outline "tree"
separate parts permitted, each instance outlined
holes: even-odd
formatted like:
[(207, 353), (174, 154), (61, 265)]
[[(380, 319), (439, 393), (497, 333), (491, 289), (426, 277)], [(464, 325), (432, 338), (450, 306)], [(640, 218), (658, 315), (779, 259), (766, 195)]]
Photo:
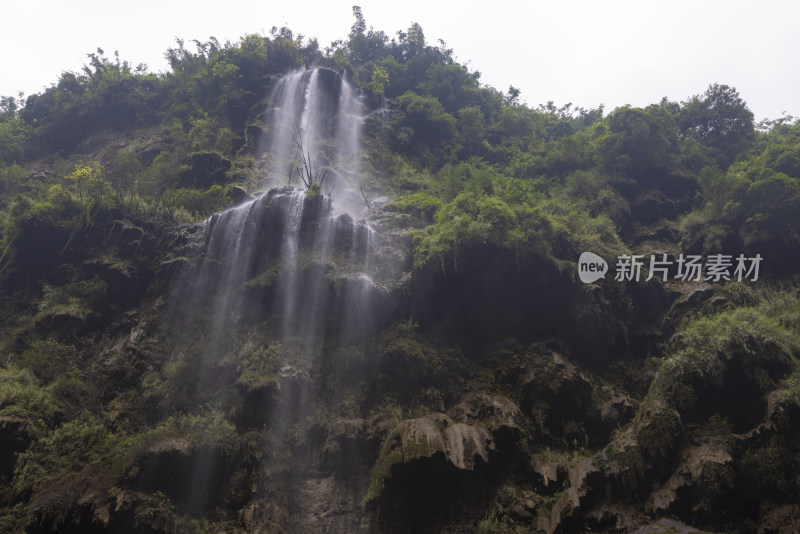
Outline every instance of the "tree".
[(350, 35), (350, 40), (359, 35), (363, 35), (366, 31), (367, 27), (365, 19), (362, 10), (360, 6), (353, 6), (352, 9), (353, 16), (356, 18), (356, 22), (352, 25)]
[(398, 36), (401, 50), (404, 58), (407, 60), (411, 59), (421, 54), (426, 49), (426, 40), (421, 26), (415, 22), (409, 28), (407, 32), (398, 32)]
[(440, 145), (454, 138), (456, 127), (456, 120), (451, 114), (447, 113), (437, 98), (421, 96), (413, 92), (409, 91), (397, 99), (397, 105), (405, 114), (405, 124), (413, 129), (414, 137), (425, 144)]
[(665, 175), (677, 162), (678, 147), (677, 130), (672, 114), (661, 106), (651, 105), (644, 109), (625, 106), (617, 109), (606, 118), (607, 132), (599, 140), (597, 157), (602, 169), (607, 172), (624, 174), (628, 177), (641, 181), (652, 175)]
[(678, 116), (681, 135), (694, 137), (713, 150), (714, 158), (722, 168), (727, 168), (741, 154), (751, 147), (755, 138), (753, 113), (749, 110), (736, 89), (726, 85), (712, 84), (702, 96), (695, 96), (685, 102)]
[(120, 149), (113, 154), (110, 165), (108, 167), (109, 181), (115, 194), (115, 201), (117, 205), (126, 206), (129, 210), (132, 205), (135, 196), (137, 179), (141, 174), (143, 170), (143, 166), (137, 157), (135, 151), (131, 149)]
[(0, 114), (0, 167), (3, 163), (8, 164), (12, 164), (16, 162), (22, 162), (24, 158), (26, 150), (26, 143), (28, 139), (28, 129), (22, 120), (12, 116), (4, 119)]
[(382, 96), (385, 94), (386, 86), (389, 82), (389, 74), (384, 68), (379, 65), (375, 67), (375, 68), (372, 74), (372, 78), (369, 84), (367, 84), (367, 88), (376, 96)]
[(425, 74), (426, 80), (417, 87), (424, 94), (436, 97), (448, 112), (453, 113), (460, 109), (478, 103), (477, 94), (479, 87), (480, 72), (469, 72), (467, 68), (456, 63), (446, 65), (438, 64), (432, 64)]
[(458, 129), (464, 142), (471, 154), (476, 146), (479, 146), (483, 141), (485, 137), (485, 119), (481, 109), (477, 106), (469, 106), (458, 111)]
[(112, 190), (110, 185), (103, 177), (103, 167), (98, 166), (92, 167), (80, 164), (75, 164), (73, 171), (65, 176), (67, 183), (73, 184), (77, 190), (81, 207), (87, 200), (91, 206), (98, 207), (101, 205), (104, 199)]

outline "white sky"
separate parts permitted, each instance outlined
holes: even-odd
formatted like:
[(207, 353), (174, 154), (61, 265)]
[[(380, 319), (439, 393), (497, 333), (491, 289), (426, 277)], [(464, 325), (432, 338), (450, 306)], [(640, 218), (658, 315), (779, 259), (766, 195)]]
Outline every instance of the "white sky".
[(427, 0), (329, 0), (322, 2), (283, 0), (279, 2), (145, 0), (122, 2), (111, 0), (4, 0), (0, 13), (3, 22), (0, 34), (0, 95), (15, 96), (20, 91), (33, 94), (56, 82), (61, 71), (78, 71), (86, 61), (86, 54), (101, 46), (110, 58), (117, 49), (122, 60), (147, 64), (152, 72), (167, 69), (163, 54), (176, 38), (207, 40), (209, 36), (235, 41), (245, 33), (269, 33), (270, 27), (287, 25), (296, 33), (317, 37), (323, 48), (335, 39), (345, 39), (353, 22), (351, 5), (361, 4), (367, 24), (391, 36), (419, 21), (430, 45), (442, 38), (460, 61), (481, 72), (481, 81), (505, 92), (510, 84), (521, 89), (523, 100), (533, 106), (552, 100), (559, 106), (569, 102), (588, 109), (605, 103), (606, 112), (622, 105), (646, 106), (665, 96), (677, 102), (704, 91), (711, 82), (735, 86), (757, 118), (779, 118), (784, 113), (800, 116), (800, 3), (795, 0), (672, 0), (581, 0), (450, 2)]

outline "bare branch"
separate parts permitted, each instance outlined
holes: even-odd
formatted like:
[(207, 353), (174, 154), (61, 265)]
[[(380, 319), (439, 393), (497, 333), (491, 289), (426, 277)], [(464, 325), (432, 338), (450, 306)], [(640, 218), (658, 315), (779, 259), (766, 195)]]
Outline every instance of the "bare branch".
[(302, 164), (296, 167), (290, 168), (289, 177), (290, 183), (294, 173), (298, 175), (306, 189), (319, 192), (323, 183), (330, 172), (329, 168), (322, 171), (318, 167), (313, 164), (310, 152), (308, 154), (302, 145), (302, 137), (299, 141), (293, 133), (292, 138), (295, 147), (299, 151)]
[(367, 208), (367, 209), (371, 209), (371, 206), (366, 194), (363, 189), (363, 185), (359, 187), (362, 195), (362, 197)]

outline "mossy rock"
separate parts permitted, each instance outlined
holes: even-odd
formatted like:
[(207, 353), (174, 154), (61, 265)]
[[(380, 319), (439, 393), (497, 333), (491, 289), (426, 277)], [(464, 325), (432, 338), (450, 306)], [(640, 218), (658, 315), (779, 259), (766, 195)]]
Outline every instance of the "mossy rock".
[(445, 461), (460, 470), (473, 470), (479, 458), (483, 462), (489, 462), (489, 452), (495, 449), (495, 443), (489, 431), (483, 425), (469, 425), (456, 422), (446, 414), (432, 413), (419, 418), (404, 420), (391, 431), (383, 444), (377, 461), (372, 470), (370, 486), (363, 503), (367, 504), (380, 496), (386, 483), (392, 476), (396, 469), (402, 469), (402, 465), (422, 459), (442, 455)]

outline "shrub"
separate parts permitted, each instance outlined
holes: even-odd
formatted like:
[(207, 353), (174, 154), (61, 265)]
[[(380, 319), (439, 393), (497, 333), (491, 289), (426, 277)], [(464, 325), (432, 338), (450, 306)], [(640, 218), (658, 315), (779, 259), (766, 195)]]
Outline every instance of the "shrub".
[(6, 368), (0, 368), (0, 414), (7, 415), (13, 415), (31, 420), (43, 427), (54, 423), (61, 412), (57, 399), (49, 390), (42, 386), (32, 371), (14, 366)]

